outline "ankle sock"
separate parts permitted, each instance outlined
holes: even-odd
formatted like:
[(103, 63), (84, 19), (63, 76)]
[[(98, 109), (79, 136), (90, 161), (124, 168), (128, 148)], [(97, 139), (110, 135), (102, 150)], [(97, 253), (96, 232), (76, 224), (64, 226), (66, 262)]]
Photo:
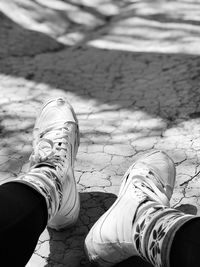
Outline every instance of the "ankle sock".
[(157, 267), (165, 266), (166, 267), (170, 267), (170, 250), (176, 233), (185, 223), (194, 218), (194, 216), (185, 214), (177, 210), (164, 206), (158, 204), (154, 204), (156, 205), (144, 211), (139, 217), (133, 225), (133, 240), (135, 248), (139, 255), (143, 258)]

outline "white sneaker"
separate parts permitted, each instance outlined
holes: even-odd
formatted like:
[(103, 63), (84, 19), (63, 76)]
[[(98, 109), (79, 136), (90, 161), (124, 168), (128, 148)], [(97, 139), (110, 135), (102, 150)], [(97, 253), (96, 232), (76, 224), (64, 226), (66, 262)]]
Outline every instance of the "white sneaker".
[(73, 109), (67, 101), (62, 98), (56, 98), (58, 99), (51, 100), (44, 105), (36, 121), (33, 134), (33, 151), (30, 160), (31, 169), (28, 173), (16, 179), (15, 181), (24, 183), (34, 188), (44, 196), (46, 200), (48, 212), (48, 226), (58, 230), (68, 227), (74, 224), (78, 218), (80, 207), (79, 195), (77, 191), (74, 175), (74, 163), (79, 144), (79, 131), (77, 119)]
[(117, 200), (114, 203), (110, 208), (94, 225), (87, 236), (85, 242), (85, 249), (88, 256), (91, 261), (99, 266), (111, 266), (120, 262), (130, 257), (138, 254), (134, 246), (133, 237), (134, 225), (141, 213), (145, 209), (149, 208), (156, 203), (164, 205), (168, 205), (172, 194), (175, 181), (175, 167), (173, 162), (164, 152), (158, 151), (154, 151), (147, 154), (132, 165), (126, 173), (122, 182)]

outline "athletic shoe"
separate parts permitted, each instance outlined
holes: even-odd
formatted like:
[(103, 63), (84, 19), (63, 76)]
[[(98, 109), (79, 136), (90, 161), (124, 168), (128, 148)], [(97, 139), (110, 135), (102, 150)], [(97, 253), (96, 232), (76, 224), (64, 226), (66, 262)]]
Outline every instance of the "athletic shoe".
[(64, 98), (59, 98), (49, 101), (44, 105), (36, 121), (33, 133), (33, 151), (30, 160), (31, 167), (28, 173), (16, 179), (15, 181), (27, 184), (42, 194), (45, 198), (47, 204), (48, 214), (48, 226), (58, 230), (68, 227), (74, 224), (78, 218), (80, 207), (79, 195), (77, 191), (74, 175), (74, 163), (79, 144), (79, 131), (77, 118), (71, 105)]
[(172, 194), (175, 181), (175, 167), (173, 162), (164, 152), (158, 151), (152, 151), (135, 162), (128, 170), (125, 174), (122, 182), (117, 200), (114, 203), (110, 208), (94, 225), (87, 236), (85, 242), (85, 249), (88, 256), (91, 261), (99, 266), (112, 266), (130, 257), (138, 254), (133, 240), (135, 231), (134, 226), (142, 213), (156, 204), (160, 204), (165, 206), (169, 206), (169, 201)]

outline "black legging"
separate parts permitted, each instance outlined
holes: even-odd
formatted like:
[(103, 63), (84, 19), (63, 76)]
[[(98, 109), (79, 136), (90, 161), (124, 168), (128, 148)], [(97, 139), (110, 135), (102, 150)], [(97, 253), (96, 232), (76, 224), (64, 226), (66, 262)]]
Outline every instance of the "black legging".
[(17, 183), (8, 183), (0, 186), (0, 236), (1, 240), (0, 245), (0, 266), (7, 267), (24, 267), (29, 260), (34, 251), (36, 245), (38, 241), (40, 235), (46, 227), (47, 219), (47, 210), (45, 200), (43, 196), (33, 189), (23, 184)]
[[(1, 239), (0, 246), (0, 266), (9, 267), (24, 267), (29, 260), (33, 253), (39, 237), (45, 228), (47, 221), (47, 210), (45, 201), (43, 197), (33, 189), (23, 184), (12, 182), (14, 183), (8, 183), (0, 186), (0, 235)], [(183, 225), (176, 234), (171, 248), (170, 259), (170, 267), (200, 267), (200, 218), (196, 219)]]
[(198, 216), (197, 218), (190, 221), (184, 224), (177, 232), (175, 236), (174, 240), (172, 244), (170, 256), (170, 267), (200, 267), (200, 219)]

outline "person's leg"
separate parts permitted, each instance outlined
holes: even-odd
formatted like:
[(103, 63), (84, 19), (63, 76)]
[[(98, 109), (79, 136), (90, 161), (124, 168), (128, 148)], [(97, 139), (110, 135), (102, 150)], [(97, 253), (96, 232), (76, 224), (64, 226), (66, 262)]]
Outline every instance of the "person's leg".
[[(67, 101), (61, 98), (57, 98), (46, 103), (43, 107), (40, 114), (37, 119), (35, 124), (33, 138), (33, 151), (30, 158), (30, 168), (27, 173), (7, 182), (0, 186), (0, 222), (2, 242), (1, 242), (4, 247), (4, 239), (7, 244), (2, 250), (8, 254), (7, 249), (10, 241), (11, 243), (9, 253), (16, 256), (15, 261), (16, 264), (9, 266), (24, 266), (23, 262), (27, 262), (33, 251), (40, 235), (46, 225), (57, 230), (63, 229), (72, 225), (77, 221), (80, 207), (79, 196), (76, 186), (73, 167), (79, 143), (79, 135), (78, 122), (75, 114), (72, 108)], [(19, 245), (15, 248), (14, 244), (20, 244), (21, 248)], [(13, 244), (11, 238), (15, 239)], [(10, 230), (10, 235), (6, 235)]]
[[(183, 234), (179, 234), (185, 225), (191, 221), (196, 220), (195, 216), (185, 214), (169, 207), (169, 201), (171, 197), (175, 180), (175, 168), (173, 162), (165, 153), (158, 151), (153, 151), (134, 163), (127, 172), (124, 177), (117, 200), (110, 208), (95, 224), (90, 231), (85, 241), (85, 247), (87, 255), (91, 261), (99, 264), (99, 266), (111, 266), (132, 256), (140, 256), (157, 267), (165, 267), (184, 266), (177, 264), (173, 265), (177, 259), (176, 253), (180, 245), (180, 241)], [(180, 249), (179, 254), (183, 253)], [(185, 265), (188, 267), (194, 265)]]
[(36, 245), (39, 237), (42, 232), (45, 228), (47, 223), (47, 209), (45, 200), (43, 196), (36, 191), (29, 187), (23, 184), (17, 183), (8, 183), (0, 186), (0, 234), (1, 238), (0, 247), (0, 260), (4, 267), (15, 266), (23, 267), (28, 261), (34, 251)]
[(170, 255), (170, 267), (175, 267), (179, 266), (184, 267), (199, 267), (200, 265), (200, 218), (196, 216), (196, 219), (190, 221), (184, 224), (177, 232), (174, 237), (171, 248)]
[[(177, 252), (177, 245), (179, 246), (183, 245), (178, 241), (173, 245), (174, 241), (175, 241), (179, 231), (188, 223), (192, 223), (197, 217), (190, 215), (185, 214), (175, 209), (171, 208), (161, 205), (156, 204), (150, 208), (142, 213), (139, 217), (137, 221), (133, 225), (133, 244), (136, 251), (140, 256), (157, 267), (168, 267), (183, 266), (181, 265), (174, 265), (175, 259), (178, 263), (180, 254), (173, 257), (174, 253), (175, 248)], [(188, 264), (184, 265), (186, 267), (194, 266), (187, 263)], [(182, 252), (185, 250), (183, 248)]]

